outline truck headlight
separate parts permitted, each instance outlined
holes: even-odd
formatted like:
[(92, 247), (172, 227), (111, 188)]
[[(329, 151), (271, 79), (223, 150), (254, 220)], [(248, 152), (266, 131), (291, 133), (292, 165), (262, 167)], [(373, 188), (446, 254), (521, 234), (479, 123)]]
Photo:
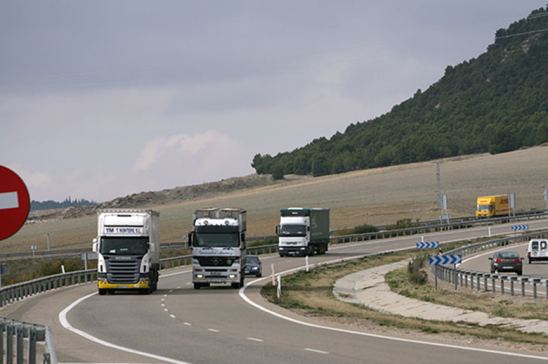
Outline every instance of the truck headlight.
[(229, 278), (232, 278), (230, 279), (236, 278), (236, 275), (234, 274), (229, 274)]
[(204, 274), (197, 274), (196, 277), (200, 279), (205, 277), (202, 275)]

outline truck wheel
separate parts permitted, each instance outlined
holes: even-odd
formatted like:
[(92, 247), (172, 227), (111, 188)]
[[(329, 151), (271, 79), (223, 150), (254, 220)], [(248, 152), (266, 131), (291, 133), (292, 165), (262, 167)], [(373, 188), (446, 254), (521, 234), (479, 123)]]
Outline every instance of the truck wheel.
[(200, 289), (201, 288), (201, 284), (199, 283), (194, 283), (194, 289)]
[(98, 289), (98, 294), (101, 295), (106, 295), (107, 291), (106, 293), (106, 289)]
[(528, 264), (531, 264), (532, 262), (531, 258), (528, 258)]

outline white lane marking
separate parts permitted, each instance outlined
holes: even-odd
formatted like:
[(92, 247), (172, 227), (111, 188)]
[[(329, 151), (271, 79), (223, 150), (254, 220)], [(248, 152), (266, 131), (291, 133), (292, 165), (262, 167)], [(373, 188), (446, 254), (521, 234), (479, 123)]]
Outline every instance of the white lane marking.
[(248, 337), (245, 339), (252, 341), (258, 342), (262, 342), (265, 340), (261, 339), (252, 337)]
[(161, 298), (161, 302), (165, 302), (165, 298)]
[(192, 270), (185, 270), (183, 271), (170, 273), (166, 274), (163, 274), (159, 277), (161, 278), (165, 278), (173, 276), (180, 275), (186, 273), (192, 272)]
[(186, 362), (170, 358), (129, 348), (117, 345), (98, 338), (71, 326), (67, 319), (67, 315), (72, 309), (83, 301), (97, 294), (94, 292), (78, 299), (61, 311), (58, 316), (59, 321), (64, 328), (92, 342), (111, 348), (129, 353), (146, 357), (165, 362), (177, 364), (190, 364)]
[(18, 196), (18, 192), (3, 192), (5, 193), (0, 193), (0, 209), (10, 209), (19, 208)]
[(174, 319), (177, 317), (173, 314), (170, 314), (170, 317)]
[(208, 331), (216, 333), (218, 333), (221, 331), (216, 329), (210, 328), (208, 328)]
[(169, 290), (169, 293), (172, 293), (173, 291), (174, 290)]
[(168, 309), (166, 308), (163, 309), (165, 310), (163, 311), (168, 312)]
[(317, 353), (324, 354), (329, 354), (329, 352), (321, 350), (309, 348), (304, 348), (305, 352), (306, 351)]
[[(318, 329), (338, 332), (393, 341), (432, 346), (446, 348), (484, 353), (523, 358), (535, 359), (544, 361), (548, 361), (548, 357), (508, 352), (485, 349), (448, 344), (394, 337), (366, 332), (339, 328), (312, 323), (307, 322), (292, 318), (266, 308), (257, 303), (252, 301), (245, 293), (245, 289), (249, 286), (263, 280), (270, 279), (270, 277), (264, 277), (247, 282), (244, 287), (240, 288), (239, 293), (240, 297), (247, 303), (256, 308), (266, 313), (284, 320), (297, 324)], [(338, 259), (326, 262), (324, 264), (340, 262), (345, 260), (356, 259), (368, 255), (364, 254), (342, 259)], [(282, 275), (296, 271), (305, 269), (305, 265), (278, 273)], [(389, 251), (405, 250), (411, 248), (408, 247)]]
[(192, 326), (192, 324), (188, 322), (184, 322), (183, 324), (187, 326)]
[(165, 304), (163, 303), (160, 305), (163, 307), (165, 307)]

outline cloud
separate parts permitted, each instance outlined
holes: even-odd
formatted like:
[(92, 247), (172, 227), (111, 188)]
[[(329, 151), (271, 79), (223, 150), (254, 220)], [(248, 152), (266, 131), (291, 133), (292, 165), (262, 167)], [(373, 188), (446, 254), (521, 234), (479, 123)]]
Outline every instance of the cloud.
[(159, 137), (147, 142), (135, 163), (135, 169), (139, 171), (145, 171), (150, 169), (154, 166), (169, 159), (182, 158), (187, 161), (190, 157), (205, 160), (214, 157), (218, 157), (221, 161), (227, 150), (232, 151), (241, 151), (238, 143), (227, 136), (216, 131), (207, 131), (203, 133), (189, 134), (177, 134), (166, 137)]

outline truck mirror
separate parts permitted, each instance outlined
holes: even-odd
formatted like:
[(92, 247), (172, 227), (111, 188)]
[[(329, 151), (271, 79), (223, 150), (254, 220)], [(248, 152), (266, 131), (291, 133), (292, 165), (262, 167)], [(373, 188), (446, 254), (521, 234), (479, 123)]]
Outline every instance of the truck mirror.
[(244, 242), (245, 240), (245, 233), (241, 233), (241, 241)]
[(98, 251), (98, 246), (97, 239), (93, 239), (92, 250), (93, 252), (97, 253)]
[(276, 225), (275, 230), (275, 234), (278, 235), (279, 235), (280, 229), (280, 225)]
[(152, 253), (154, 250), (154, 244), (153, 244), (150, 242), (145, 243), (149, 246), (149, 249)]
[(307, 226), (307, 231), (310, 231), (310, 226)]
[(191, 247), (193, 243), (192, 238), (192, 232), (191, 232), (187, 234), (189, 235), (187, 237), (188, 241), (188, 246)]

